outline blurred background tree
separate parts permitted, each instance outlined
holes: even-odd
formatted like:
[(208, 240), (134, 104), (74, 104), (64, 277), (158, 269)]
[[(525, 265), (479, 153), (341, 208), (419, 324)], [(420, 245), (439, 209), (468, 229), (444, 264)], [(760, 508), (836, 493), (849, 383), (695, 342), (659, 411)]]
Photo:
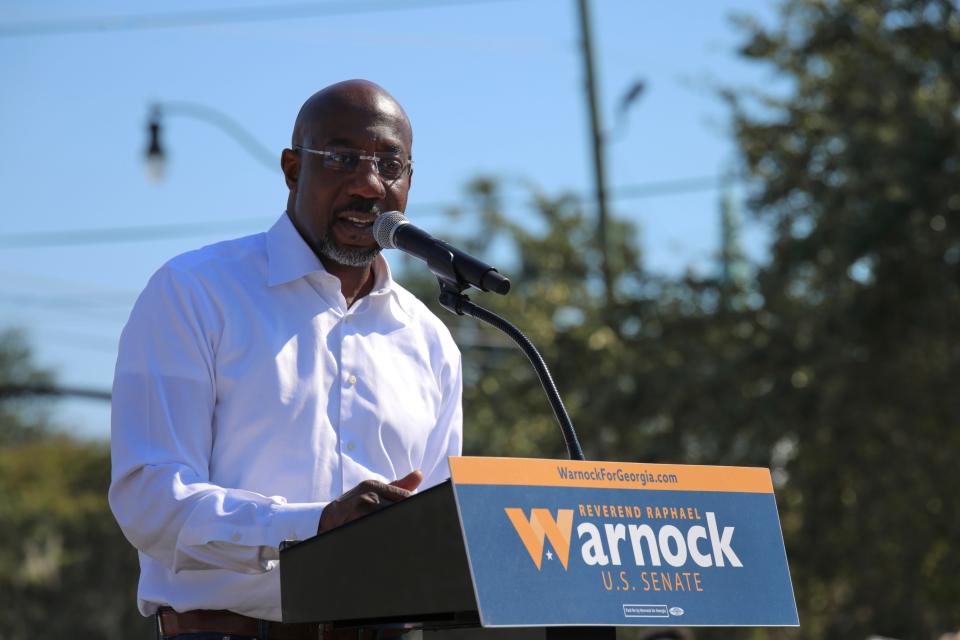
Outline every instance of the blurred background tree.
[(33, 366), (25, 336), (21, 331), (7, 330), (0, 333), (0, 444), (6, 446), (35, 438), (44, 433), (48, 426), (47, 417), (40, 404), (14, 391), (27, 387), (49, 384), (50, 373)]
[[(575, 198), (535, 196), (537, 218), (518, 223), (502, 211), (494, 182), (480, 180), (471, 186), (492, 243), (505, 236), (520, 258), (511, 271), (517, 285), (509, 298), (483, 300), (525, 329), (544, 352), (577, 426), (588, 458), (759, 465), (773, 469), (803, 627), (797, 632), (744, 631), (739, 637), (865, 638), (875, 634), (897, 638), (932, 638), (960, 628), (960, 553), (960, 516), (953, 507), (960, 489), (955, 452), (960, 450), (960, 340), (960, 21), (955, 3), (938, 0), (792, 0), (783, 4), (780, 24), (769, 28), (745, 19), (743, 55), (774, 67), (780, 93), (726, 92), (752, 190), (751, 208), (773, 231), (770, 261), (746, 290), (721, 277), (669, 281), (645, 273), (628, 227), (613, 232), (617, 304), (606, 308), (600, 298), (598, 258), (589, 221)], [(531, 369), (498, 336), (468, 320), (457, 325), (462, 344), (468, 345), (467, 450), (476, 454), (564, 455), (561, 438)]]
[(51, 382), (51, 376), (33, 366), (23, 335), (12, 331), (0, 335), (0, 412), (0, 605), (0, 638), (7, 640), (46, 638), (116, 639), (151, 636), (151, 624), (136, 611), (135, 598), (138, 566), (136, 553), (123, 537), (108, 508), (106, 494), (110, 476), (109, 447), (104, 443), (80, 442), (56, 431), (46, 420), (42, 406), (37, 400), (5, 393), (12, 387)]
[(786, 95), (735, 99), (737, 136), (749, 169), (757, 179), (753, 207), (776, 227), (771, 264), (760, 273), (759, 291), (772, 320), (769, 351), (778, 366), (768, 398), (777, 413), (785, 484), (780, 496), (806, 636), (827, 638), (863, 637), (870, 632), (899, 638), (926, 637), (960, 626), (960, 556), (954, 547), (960, 536), (960, 516), (954, 507), (960, 484), (954, 453), (960, 446), (960, 395), (956, 391), (960, 370), (960, 127), (960, 24), (956, 3), (943, 0), (862, 1), (786, 2), (781, 26), (772, 30), (749, 23), (744, 55), (770, 65), (792, 84)]

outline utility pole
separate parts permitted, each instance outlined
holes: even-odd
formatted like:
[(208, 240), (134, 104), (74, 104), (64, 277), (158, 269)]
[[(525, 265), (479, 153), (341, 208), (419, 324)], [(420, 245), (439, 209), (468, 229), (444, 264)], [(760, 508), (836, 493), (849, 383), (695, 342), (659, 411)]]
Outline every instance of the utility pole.
[(742, 309), (744, 301), (744, 294), (748, 278), (748, 265), (740, 244), (741, 217), (734, 200), (729, 177), (724, 177), (721, 187), (720, 212), (720, 238), (721, 242), (719, 279), (722, 306), (726, 311)]
[(598, 104), (592, 45), (588, 0), (577, 0), (579, 12), (586, 90), (590, 115), (594, 162), (594, 177), (597, 212), (597, 240), (601, 255), (601, 266), (606, 300), (608, 307), (612, 304), (614, 297), (612, 276), (609, 262), (607, 224), (608, 217), (604, 152), (604, 136)]

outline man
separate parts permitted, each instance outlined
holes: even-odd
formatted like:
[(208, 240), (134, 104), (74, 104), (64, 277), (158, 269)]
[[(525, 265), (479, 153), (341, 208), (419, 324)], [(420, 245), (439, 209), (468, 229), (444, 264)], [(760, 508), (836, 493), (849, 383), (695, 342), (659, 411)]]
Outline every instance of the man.
[[(289, 193), (286, 211), (267, 233), (216, 244), (174, 258), (153, 276), (134, 308), (122, 335), (115, 377), (112, 423), (113, 470), (109, 504), (126, 536), (139, 551), (141, 567), (137, 604), (144, 615), (157, 613), (164, 636), (201, 633), (272, 638), (316, 636), (316, 630), (276, 623), (281, 618), (277, 546), (285, 539), (305, 539), (409, 496), (415, 488), (434, 486), (448, 477), (446, 457), (461, 452), (461, 355), (443, 324), (394, 280), (370, 231), (378, 212), (405, 209), (412, 173), (412, 131), (406, 114), (394, 98), (374, 83), (355, 80), (332, 85), (309, 98), (296, 119), (291, 148), (283, 150), (281, 163)], [(318, 580), (339, 580), (339, 576), (317, 575)]]

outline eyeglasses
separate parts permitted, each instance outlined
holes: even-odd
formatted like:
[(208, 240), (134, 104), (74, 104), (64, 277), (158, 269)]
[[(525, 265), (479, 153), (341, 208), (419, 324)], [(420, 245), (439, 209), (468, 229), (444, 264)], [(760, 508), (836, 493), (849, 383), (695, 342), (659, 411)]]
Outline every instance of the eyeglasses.
[(380, 177), (390, 184), (399, 178), (413, 165), (413, 160), (407, 160), (397, 153), (383, 152), (376, 152), (372, 155), (367, 155), (364, 151), (346, 148), (312, 149), (294, 144), (294, 149), (317, 155), (322, 156), (324, 168), (344, 172), (355, 172), (362, 160), (372, 160)]

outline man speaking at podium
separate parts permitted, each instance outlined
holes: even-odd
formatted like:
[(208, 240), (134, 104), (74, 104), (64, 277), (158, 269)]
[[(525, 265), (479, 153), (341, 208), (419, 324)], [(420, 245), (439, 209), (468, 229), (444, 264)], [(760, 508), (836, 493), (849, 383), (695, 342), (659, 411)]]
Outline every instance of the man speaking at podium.
[[(267, 232), (212, 245), (173, 258), (153, 276), (136, 303), (121, 337), (113, 391), (111, 508), (127, 538), (139, 551), (141, 570), (137, 604), (144, 615), (156, 614), (163, 637), (318, 638), (317, 626), (281, 624), (278, 548), (283, 540), (303, 540), (371, 512), (448, 478), (447, 456), (460, 454), (462, 435), (460, 355), (447, 329), (423, 304), (395, 282), (370, 229), (378, 213), (405, 208), (412, 175), (412, 131), (406, 113), (392, 96), (374, 83), (356, 80), (334, 84), (308, 98), (295, 121), (291, 148), (282, 151), (281, 164), (289, 192), (285, 212)], [(341, 580), (339, 575), (316, 575), (318, 581)], [(368, 637), (356, 632), (334, 637)]]

